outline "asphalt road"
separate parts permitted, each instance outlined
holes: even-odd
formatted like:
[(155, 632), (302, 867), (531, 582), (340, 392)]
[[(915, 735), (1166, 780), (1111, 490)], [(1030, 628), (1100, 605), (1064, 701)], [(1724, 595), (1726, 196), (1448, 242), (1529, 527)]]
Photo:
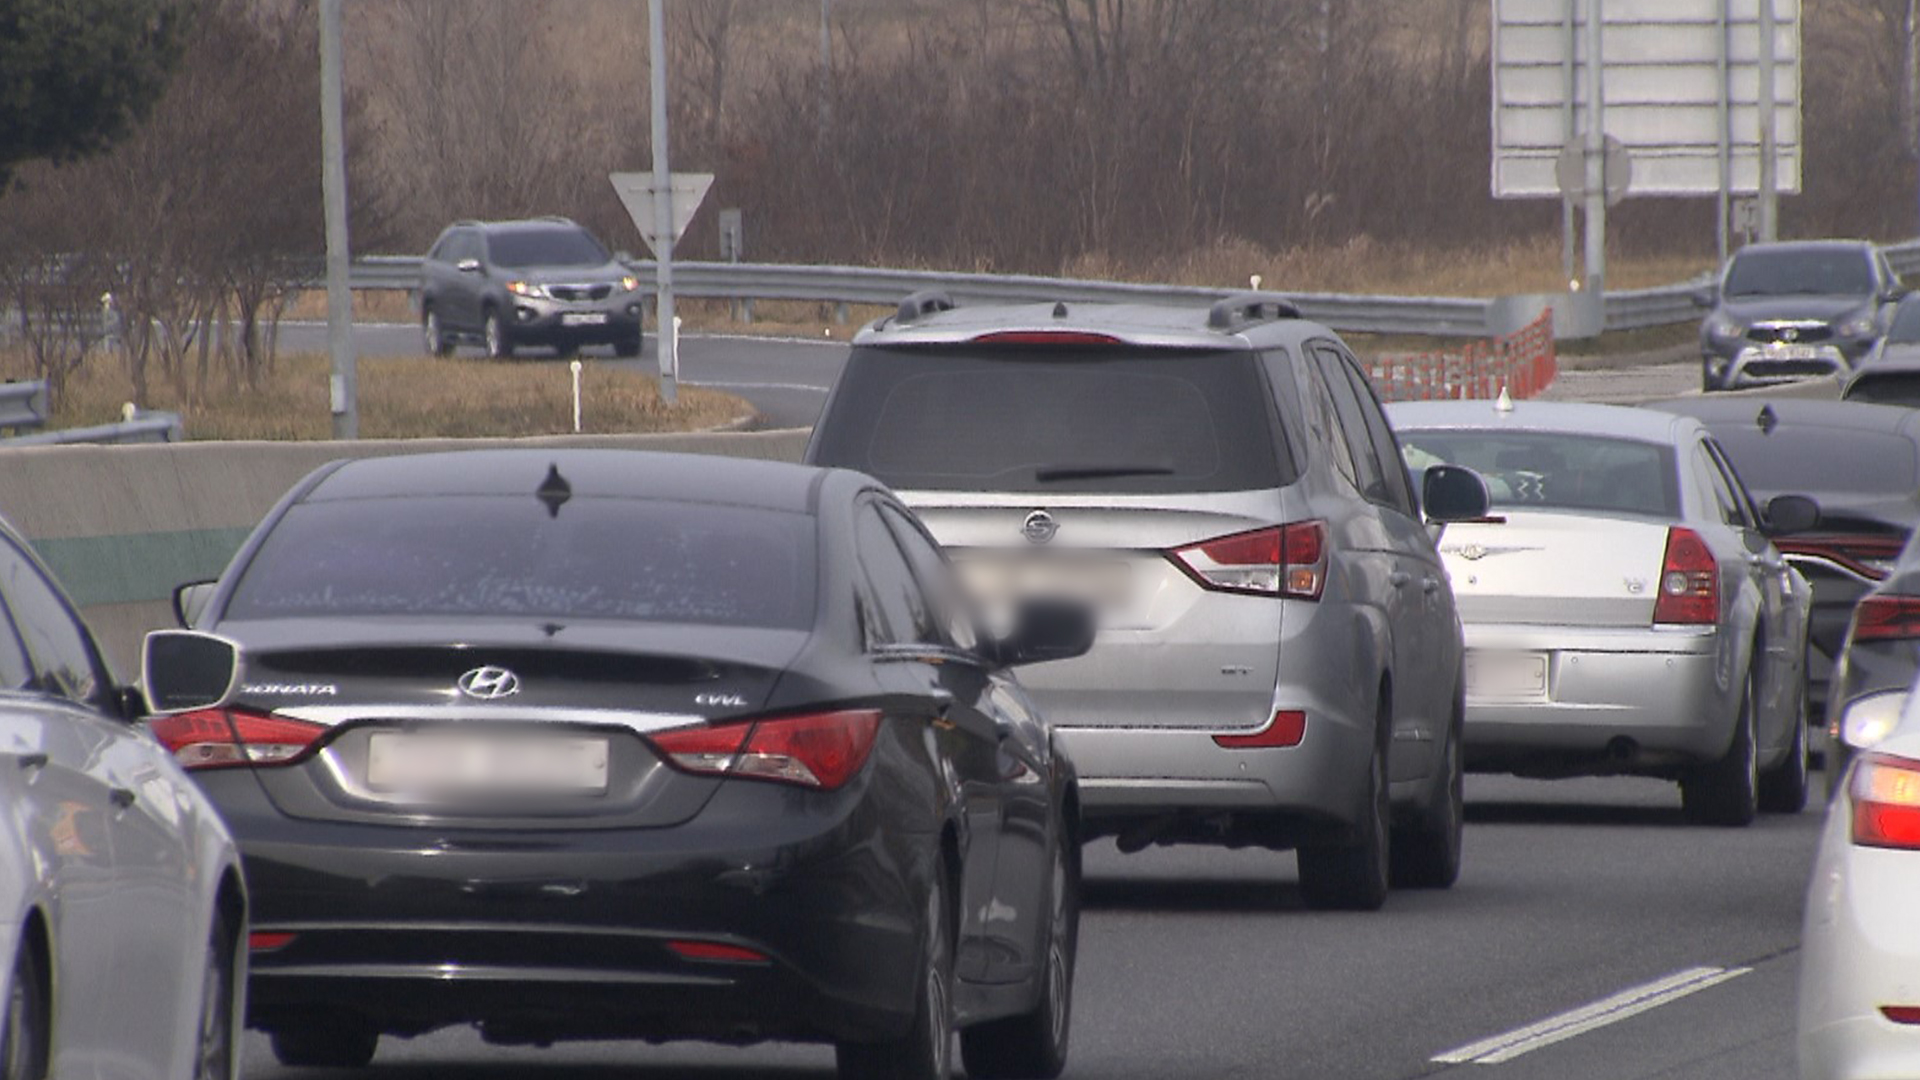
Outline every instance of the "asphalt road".
[[(1327, 914), (1304, 910), (1291, 854), (1175, 847), (1122, 857), (1106, 842), (1090, 849), (1069, 1077), (1138, 1080), (1283, 1077), (1378, 1080), (1441, 1076), (1497, 1080), (1786, 1080), (1793, 1076), (1793, 1003), (1802, 898), (1822, 808), (1729, 831), (1685, 825), (1674, 786), (1643, 780), (1526, 781), (1470, 777), (1465, 872), (1454, 890), (1395, 894), (1378, 914)], [(830, 1078), (832, 1053), (820, 1047), (566, 1044), (548, 1050), (490, 1048), (468, 1030), (383, 1042), (372, 1075), (447, 1078)], [(741, 392), (779, 424), (808, 424), (845, 353), (842, 346), (731, 338), (685, 338), (682, 378)], [(1642, 399), (1685, 393), (1698, 371), (1676, 364), (1671, 371), (1588, 372), (1562, 383), (1557, 396)], [(368, 1073), (280, 1069), (257, 1034), (245, 1043), (247, 1078), (346, 1077)], [(363, 356), (418, 351), (412, 328), (367, 328), (360, 335)]]

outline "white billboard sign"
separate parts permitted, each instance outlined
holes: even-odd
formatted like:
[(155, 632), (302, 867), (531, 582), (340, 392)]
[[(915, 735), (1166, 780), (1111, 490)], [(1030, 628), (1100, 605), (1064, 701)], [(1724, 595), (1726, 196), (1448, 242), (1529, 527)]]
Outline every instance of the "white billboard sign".
[[(1721, 147), (1725, 141), (1730, 191), (1758, 191), (1761, 100), (1760, 3), (1770, 0), (1601, 0), (1602, 115), (1605, 134), (1624, 146), (1631, 158), (1633, 195), (1712, 195), (1721, 191)], [(1554, 164), (1566, 145), (1581, 141), (1586, 122), (1586, 0), (1493, 0), (1492, 77), (1492, 194), (1500, 198), (1561, 197)], [(1771, 0), (1775, 16), (1773, 86), (1777, 191), (1790, 194), (1800, 190), (1801, 133), (1800, 0)]]

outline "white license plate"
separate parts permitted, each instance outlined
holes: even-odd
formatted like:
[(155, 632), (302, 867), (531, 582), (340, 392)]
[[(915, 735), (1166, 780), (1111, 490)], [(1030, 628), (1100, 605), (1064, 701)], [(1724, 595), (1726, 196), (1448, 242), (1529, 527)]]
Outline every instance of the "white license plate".
[(606, 738), (580, 737), (514, 736), (457, 732), (375, 732), (369, 737), (367, 783), (375, 791), (427, 794), (463, 794), (493, 792), (517, 794), (603, 794), (608, 788), (609, 743)]
[(1546, 696), (1548, 659), (1545, 653), (1525, 652), (1480, 651), (1468, 651), (1465, 662), (1466, 691), (1468, 696), (1478, 698), (1536, 698)]
[(969, 590), (982, 605), (991, 609), (1030, 596), (1064, 597), (1087, 603), (1103, 610), (1126, 606), (1131, 598), (1131, 566), (1123, 560), (1066, 557), (999, 558), (987, 556), (974, 556), (957, 559), (957, 567)]
[(562, 326), (604, 325), (607, 321), (607, 315), (603, 313), (563, 313), (559, 319)]
[(1819, 351), (1817, 347), (1809, 345), (1799, 345), (1772, 345), (1767, 347), (1766, 352), (1767, 359), (1784, 360), (1810, 360), (1818, 357)]

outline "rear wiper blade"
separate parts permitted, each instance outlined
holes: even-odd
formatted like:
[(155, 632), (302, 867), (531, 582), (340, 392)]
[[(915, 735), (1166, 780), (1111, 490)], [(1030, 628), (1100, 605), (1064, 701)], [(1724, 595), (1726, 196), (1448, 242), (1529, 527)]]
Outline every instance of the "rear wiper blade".
[(1138, 476), (1172, 475), (1175, 471), (1171, 466), (1150, 464), (1084, 465), (1064, 465), (1039, 466), (1035, 473), (1036, 480), (1042, 482)]

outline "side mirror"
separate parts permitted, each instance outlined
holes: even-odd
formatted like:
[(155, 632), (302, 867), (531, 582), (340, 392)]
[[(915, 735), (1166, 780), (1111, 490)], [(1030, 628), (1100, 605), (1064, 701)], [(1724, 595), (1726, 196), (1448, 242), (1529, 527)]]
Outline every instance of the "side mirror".
[(1437, 464), (1426, 468), (1422, 486), (1422, 503), (1427, 521), (1439, 523), (1479, 520), (1487, 517), (1491, 500), (1484, 479), (1473, 470), (1460, 466), (1445, 464)]
[(1765, 531), (1768, 536), (1781, 536), (1810, 531), (1818, 526), (1821, 516), (1818, 504), (1808, 496), (1790, 495), (1775, 495), (1764, 507)]
[(469, 257), (460, 260), (455, 264), (455, 268), (459, 271), (465, 273), (479, 273), (482, 269), (482, 265), (478, 259)]
[(177, 625), (184, 629), (193, 629), (212, 599), (216, 583), (212, 581), (202, 581), (180, 585), (172, 591), (172, 608)]
[(237, 682), (240, 669), (238, 644), (225, 638), (190, 630), (158, 630), (147, 633), (142, 651), (142, 680), (150, 712), (161, 715), (217, 706), (227, 701)]
[(1092, 610), (1082, 602), (1048, 598), (1029, 598), (1020, 602), (1016, 610), (1012, 632), (995, 643), (994, 656), (1000, 663), (1009, 666), (1067, 659), (1085, 654), (1092, 646), (1096, 634)]
[(1717, 288), (1710, 286), (1704, 286), (1694, 290), (1691, 294), (1692, 303), (1698, 308), (1711, 309), (1717, 304)]

